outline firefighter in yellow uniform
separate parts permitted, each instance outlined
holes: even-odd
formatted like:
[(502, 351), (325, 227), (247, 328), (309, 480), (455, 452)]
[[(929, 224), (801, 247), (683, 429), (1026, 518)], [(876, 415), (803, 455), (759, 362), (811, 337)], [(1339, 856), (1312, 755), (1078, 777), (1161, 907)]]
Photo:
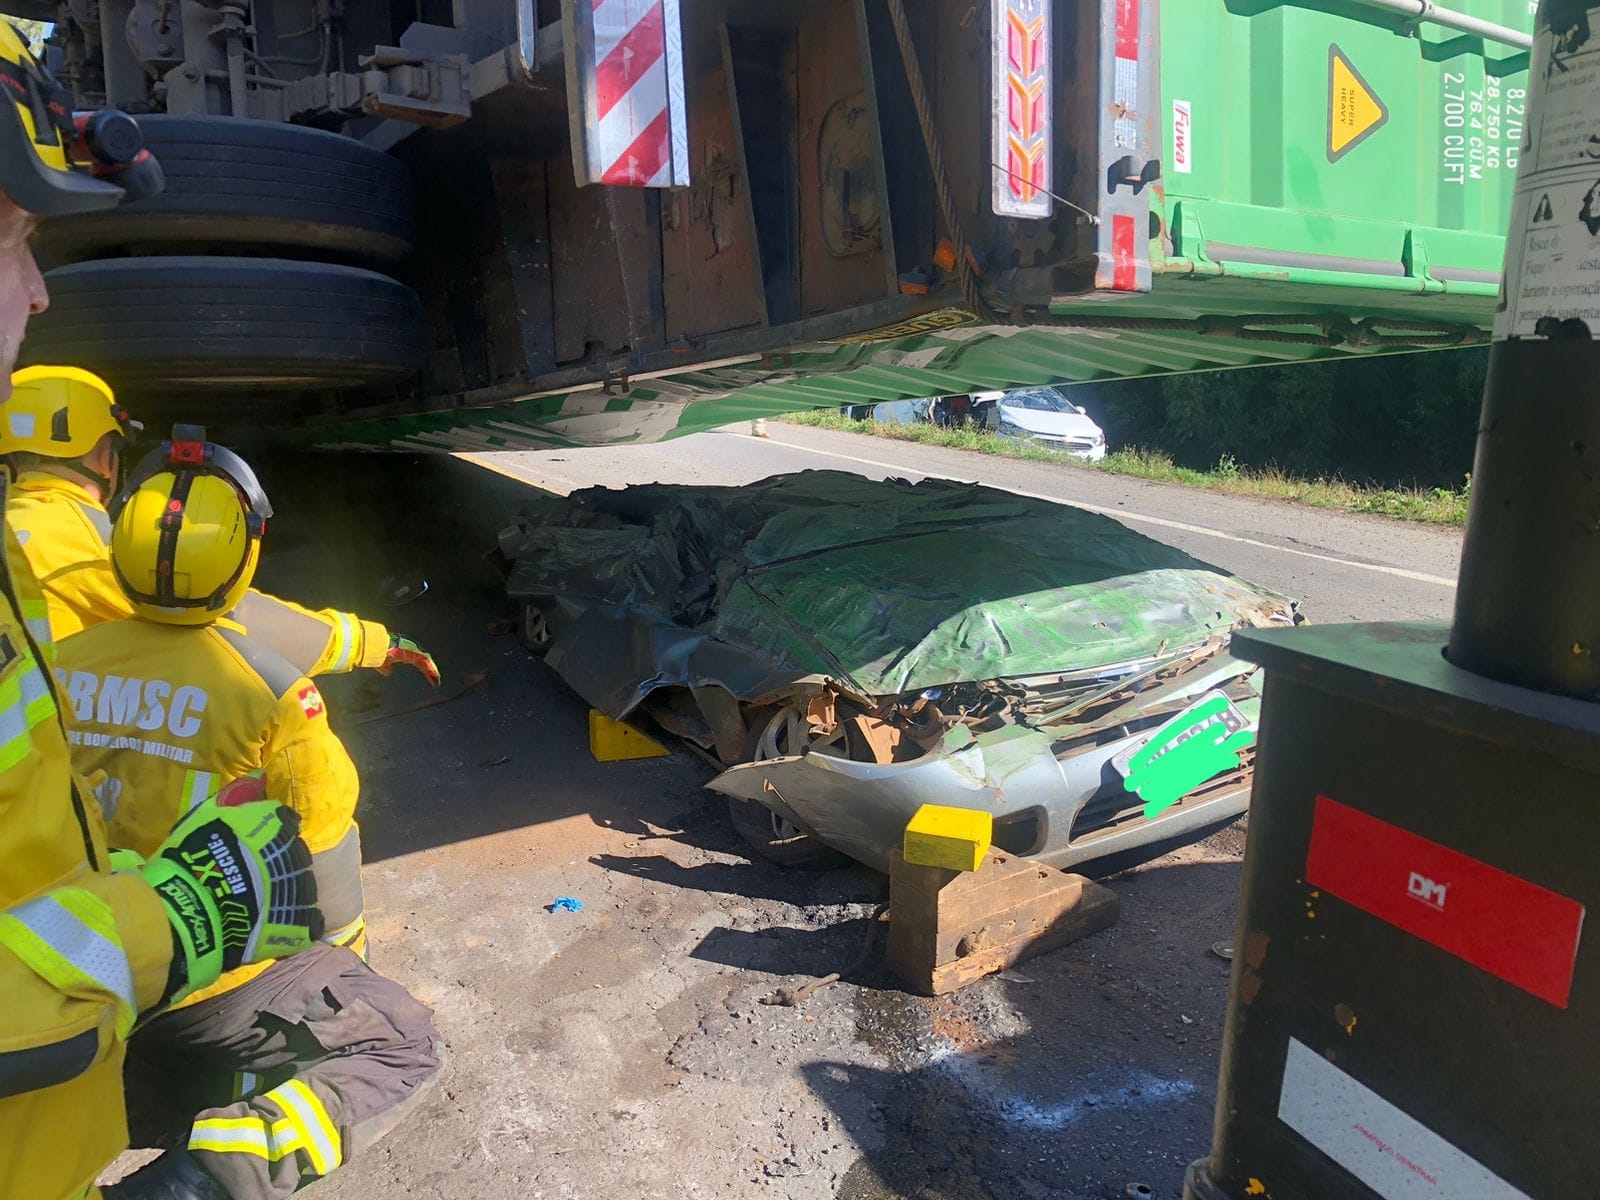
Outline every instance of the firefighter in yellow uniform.
[[(135, 1019), (214, 981), (224, 969), (304, 948), (321, 929), (308, 854), (294, 836), (294, 814), (269, 803), (225, 809), (208, 799), (188, 814), (148, 863), (113, 872), (98, 808), (71, 767), (50, 665), (53, 655), (44, 598), (10, 530), (0, 540), (0, 1166), (0, 1198), (78, 1200), (94, 1193), (93, 1180), (127, 1143), (122, 1081), (124, 1045)], [(48, 295), (27, 243), (40, 218), (109, 209), (127, 193), (115, 174), (100, 177), (68, 155), (75, 139), (70, 100), (8, 23), (0, 22), (0, 421), (4, 418), (12, 368), (28, 316), (46, 308)], [(146, 195), (160, 186), (159, 170), (144, 152), (122, 163)]]
[[(22, 369), (12, 376), (12, 398), (0, 430), (0, 452), (16, 479), (5, 512), (46, 595), (52, 632), (58, 642), (92, 625), (132, 615), (132, 606), (112, 574), (109, 549), (110, 521), (105, 506), (115, 492), (127, 437), (141, 428), (115, 400), (111, 387), (93, 372), (70, 366), (37, 365)], [(308, 677), (369, 667), (388, 674), (396, 664), (414, 666), (435, 687), (440, 679), (432, 658), (407, 639), (392, 634), (381, 624), (331, 609), (313, 611), (252, 589), (243, 594), (231, 617), (257, 641), (272, 648)]]
[(179, 427), (172, 439), (135, 469), (113, 506), (112, 565), (136, 615), (96, 626), (62, 642), (56, 669), (77, 766), (106, 777), (99, 791), (114, 843), (143, 853), (196, 801), (225, 780), (260, 771), (266, 792), (294, 809), (310, 852), (327, 929), (323, 944), (290, 963), (236, 970), (140, 1030), (129, 1054), (130, 1095), (148, 1072), (165, 1076), (150, 1094), (181, 1093), (191, 1117), (186, 1145), (107, 1192), (108, 1198), (279, 1198), (328, 1173), (393, 1125), (432, 1085), (441, 1064), (429, 1010), (350, 951), (364, 948), (356, 769), (329, 724), (316, 684), (228, 617), (252, 579), (270, 506), (248, 465), (192, 427)]

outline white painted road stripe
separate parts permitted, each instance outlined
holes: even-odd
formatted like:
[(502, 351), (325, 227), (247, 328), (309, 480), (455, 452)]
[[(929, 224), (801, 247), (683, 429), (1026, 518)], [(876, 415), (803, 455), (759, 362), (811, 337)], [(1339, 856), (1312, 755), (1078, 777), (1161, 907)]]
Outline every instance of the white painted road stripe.
[[(1202, 526), (1056, 496), (1009, 487), (1002, 489), (1017, 495), (1078, 508), (1128, 522), (1175, 530), (1362, 571), (1385, 575), (1456, 590), (1457, 580), (1394, 566), (1358, 561), (1275, 544)], [(800, 453), (841, 460), (878, 468), (898, 474), (910, 473), (923, 477), (970, 483), (981, 481), (925, 470), (907, 465), (815, 448), (775, 438), (770, 443)], [(462, 454), (463, 458), (479, 466), (524, 483), (538, 484), (525, 474), (498, 465), (477, 454)], [(575, 490), (586, 485), (559, 475), (540, 471), (540, 476), (546, 480)]]

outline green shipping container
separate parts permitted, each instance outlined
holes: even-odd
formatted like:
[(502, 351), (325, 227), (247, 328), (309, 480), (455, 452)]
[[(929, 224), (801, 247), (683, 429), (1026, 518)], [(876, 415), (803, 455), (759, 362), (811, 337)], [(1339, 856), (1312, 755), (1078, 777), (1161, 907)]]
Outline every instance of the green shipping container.
[[(690, 130), (715, 127), (719, 103), (742, 154), (717, 204), (699, 202), (700, 191), (659, 193), (663, 229), (640, 227), (640, 240), (703, 236), (690, 253), (663, 254), (666, 328), (696, 320), (695, 335), (652, 349), (635, 339), (626, 357), (433, 401), (435, 412), (307, 429), (305, 440), (339, 446), (472, 449), (652, 441), (795, 409), (1463, 345), (1486, 340), (1496, 305), (1510, 198), (1525, 127), (1531, 0), (1209, 0), (902, 0), (928, 103), (913, 102), (887, 0), (771, 0), (755, 42), (740, 34), (734, 6), (684, 7), (685, 45), (708, 44), (688, 109)], [(980, 278), (964, 282), (935, 248), (951, 231), (940, 191), (947, 191)], [(847, 109), (857, 134), (826, 153), (816, 131)], [(732, 12), (727, 55), (698, 26)], [(929, 133), (941, 145), (948, 187), (940, 189), (924, 147)], [(556, 314), (587, 311), (557, 287)], [(757, 72), (735, 48), (771, 50)], [(686, 316), (674, 317), (677, 296), (694, 301)]]
[[(1160, 7), (1159, 55), (1164, 189), (1152, 205), (1165, 235), (1150, 247), (1156, 306), (1215, 305), (1215, 291), (1201, 281), (1222, 280), (1230, 297), (1259, 297), (1263, 313), (1289, 306), (1489, 325), (1497, 292), (1512, 188), (1526, 119), (1527, 49), (1427, 21), (1403, 25), (1381, 7), (1352, 2), (1221, 3), (1169, 0)], [(1533, 5), (1526, 0), (1461, 0), (1455, 12), (1524, 32), (1531, 29)]]

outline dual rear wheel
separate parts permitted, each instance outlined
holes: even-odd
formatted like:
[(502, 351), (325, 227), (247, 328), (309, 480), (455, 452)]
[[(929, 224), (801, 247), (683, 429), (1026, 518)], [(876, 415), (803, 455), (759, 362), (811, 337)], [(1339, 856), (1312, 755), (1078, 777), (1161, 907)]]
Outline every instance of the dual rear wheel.
[(134, 395), (283, 393), (317, 389), (357, 389), (400, 385), (420, 368), (426, 350), (426, 325), (421, 302), (412, 288), (384, 273), (409, 252), (415, 234), (410, 178), (401, 162), (347, 137), (303, 127), (231, 118), (157, 115), (138, 118), (148, 146), (162, 164), (168, 182), (162, 194), (112, 210), (49, 222), (36, 239), (51, 297), (51, 308), (31, 321), (21, 360), (87, 366)]

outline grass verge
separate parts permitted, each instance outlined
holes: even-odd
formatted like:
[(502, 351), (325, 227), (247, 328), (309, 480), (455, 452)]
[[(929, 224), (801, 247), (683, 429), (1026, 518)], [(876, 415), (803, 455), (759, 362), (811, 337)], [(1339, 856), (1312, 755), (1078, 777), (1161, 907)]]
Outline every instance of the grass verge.
[(887, 424), (869, 420), (854, 420), (833, 411), (819, 411), (789, 415), (781, 419), (795, 424), (969, 451), (1008, 458), (1056, 463), (1075, 468), (1172, 483), (1222, 493), (1287, 501), (1322, 508), (1374, 514), (1430, 524), (1464, 526), (1466, 518), (1471, 480), (1459, 492), (1447, 489), (1393, 489), (1356, 485), (1337, 479), (1301, 480), (1276, 470), (1243, 469), (1226, 456), (1210, 471), (1178, 466), (1164, 453), (1134, 447), (1113, 451), (1096, 464), (1030, 442), (1001, 438), (988, 431), (974, 428), (946, 428), (922, 424)]

